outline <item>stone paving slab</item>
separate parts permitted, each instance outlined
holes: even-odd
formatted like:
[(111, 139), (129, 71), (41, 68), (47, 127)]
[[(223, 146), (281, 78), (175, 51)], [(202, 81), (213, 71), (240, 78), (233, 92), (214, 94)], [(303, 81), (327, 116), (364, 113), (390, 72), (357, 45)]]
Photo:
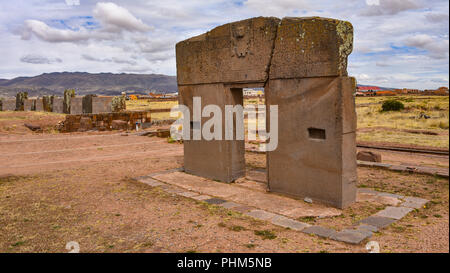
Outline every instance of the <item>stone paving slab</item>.
[(365, 224), (361, 224), (356, 227), (357, 230), (364, 230), (369, 231), (373, 233), (374, 232), (378, 232), (379, 229), (375, 226)]
[(385, 208), (385, 209), (378, 212), (373, 216), (392, 218), (398, 220), (402, 218), (407, 215), (407, 214), (413, 210), (412, 208), (402, 207), (395, 207), (389, 206)]
[(138, 181), (143, 183), (154, 187), (163, 185), (163, 183), (159, 182), (152, 178), (148, 176), (146, 177), (142, 177), (137, 179)]
[(336, 231), (332, 229), (320, 226), (309, 226), (301, 231), (307, 234), (311, 234), (326, 238), (330, 238), (337, 233), (336, 232)]
[(248, 206), (243, 205), (236, 207), (232, 208), (232, 210), (242, 213), (244, 213), (253, 209), (253, 208)]
[(345, 229), (343, 230), (335, 233), (330, 236), (330, 240), (331, 239), (348, 243), (353, 244), (359, 244), (366, 239), (371, 237), (372, 233), (370, 231), (370, 233), (366, 231), (361, 232), (357, 230)]
[(421, 208), (427, 204), (428, 200), (420, 198), (414, 197), (406, 197), (405, 196), (404, 201), (401, 205), (401, 206), (406, 207), (417, 209)]
[(238, 207), (241, 205), (233, 202), (226, 202), (219, 205), (219, 206), (229, 209), (233, 208)]
[(199, 201), (203, 201), (209, 199), (213, 198), (211, 197), (213, 196), (205, 195), (196, 195), (198, 196), (193, 196), (192, 198)]
[(290, 218), (296, 218), (309, 216), (320, 217), (318, 216), (326, 217), (337, 216), (342, 214), (341, 210), (320, 204), (308, 204), (302, 201), (279, 195), (260, 191), (244, 187), (237, 185), (218, 182), (182, 172), (173, 172), (169, 173), (153, 175), (151, 176), (160, 181), (202, 194), (210, 195), (247, 206), (253, 207), (277, 214), (283, 215)]
[(199, 194), (194, 192), (186, 191), (179, 193), (179, 195), (186, 197), (192, 198), (190, 197), (198, 196)]
[(204, 200), (206, 203), (217, 205), (227, 202), (228, 201), (218, 198), (212, 198)]
[(310, 226), (309, 224), (300, 222), (280, 215), (278, 215), (271, 219), (271, 223), (275, 224), (276, 225), (292, 229), (293, 230), (300, 231)]
[(364, 224), (373, 226), (379, 228), (379, 229), (384, 228), (390, 225), (396, 221), (395, 219), (384, 217), (375, 216), (371, 216), (369, 217), (364, 219), (359, 222), (360, 224)]
[(243, 213), (248, 216), (262, 220), (270, 220), (276, 216), (278, 215), (265, 211), (256, 209), (250, 211), (248, 212)]

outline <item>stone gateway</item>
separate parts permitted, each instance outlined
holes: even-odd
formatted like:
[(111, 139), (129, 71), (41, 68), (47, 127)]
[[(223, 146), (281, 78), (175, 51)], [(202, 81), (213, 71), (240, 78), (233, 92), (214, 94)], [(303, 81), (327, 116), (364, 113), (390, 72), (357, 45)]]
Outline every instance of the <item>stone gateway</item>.
[[(354, 96), (356, 85), (354, 78), (347, 76), (347, 58), (353, 48), (353, 27), (349, 22), (318, 17), (302, 18), (288, 18), (258, 17), (220, 26), (204, 34), (179, 42), (176, 46), (177, 76), (179, 91), (179, 102), (189, 107), (192, 116), (193, 97), (201, 97), (202, 105), (215, 104), (224, 109), (225, 105), (243, 105), (242, 88), (263, 87), (265, 92), (266, 105), (278, 105), (278, 127), (279, 133), (277, 150), (267, 152), (268, 189), (272, 191), (303, 198), (308, 197), (343, 209), (356, 199), (356, 145), (355, 141), (356, 119)], [(215, 180), (230, 182), (245, 175), (244, 140), (184, 140), (184, 167), (186, 172)], [(270, 130), (270, 120), (268, 111), (266, 128)]]

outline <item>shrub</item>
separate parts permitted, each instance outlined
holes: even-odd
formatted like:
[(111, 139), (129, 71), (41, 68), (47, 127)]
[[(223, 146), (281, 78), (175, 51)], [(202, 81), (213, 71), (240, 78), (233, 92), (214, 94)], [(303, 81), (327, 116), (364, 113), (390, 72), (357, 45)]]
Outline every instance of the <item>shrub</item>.
[(397, 100), (387, 100), (383, 102), (382, 107), (382, 111), (399, 111), (404, 109), (405, 108), (403, 103)]

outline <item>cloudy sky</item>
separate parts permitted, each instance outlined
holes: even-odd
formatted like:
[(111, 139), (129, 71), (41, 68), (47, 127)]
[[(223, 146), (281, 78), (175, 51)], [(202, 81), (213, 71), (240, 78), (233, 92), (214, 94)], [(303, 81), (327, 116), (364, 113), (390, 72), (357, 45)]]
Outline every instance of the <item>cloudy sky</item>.
[(202, 33), (225, 23), (257, 16), (274, 16), (278, 17), (293, 16), (317, 16), (348, 20), (353, 24), (355, 32), (354, 49), (349, 59), (349, 73), (357, 78), (358, 83), (379, 85), (389, 87), (403, 87), (423, 89), (449, 85), (449, 5), (447, 0), (303, 0), (156, 0), (113, 0), (109, 2), (86, 0), (16, 0), (0, 2), (0, 78), (10, 79), (19, 76), (32, 76), (47, 72), (73, 71), (127, 73), (155, 73), (176, 75), (174, 46), (176, 42)]

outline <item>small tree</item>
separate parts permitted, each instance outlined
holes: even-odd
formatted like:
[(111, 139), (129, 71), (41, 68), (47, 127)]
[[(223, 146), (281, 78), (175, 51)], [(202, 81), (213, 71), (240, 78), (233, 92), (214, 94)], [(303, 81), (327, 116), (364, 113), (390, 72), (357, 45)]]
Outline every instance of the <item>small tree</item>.
[(382, 107), (382, 111), (399, 111), (404, 109), (404, 104), (397, 100), (391, 99), (383, 102)]

